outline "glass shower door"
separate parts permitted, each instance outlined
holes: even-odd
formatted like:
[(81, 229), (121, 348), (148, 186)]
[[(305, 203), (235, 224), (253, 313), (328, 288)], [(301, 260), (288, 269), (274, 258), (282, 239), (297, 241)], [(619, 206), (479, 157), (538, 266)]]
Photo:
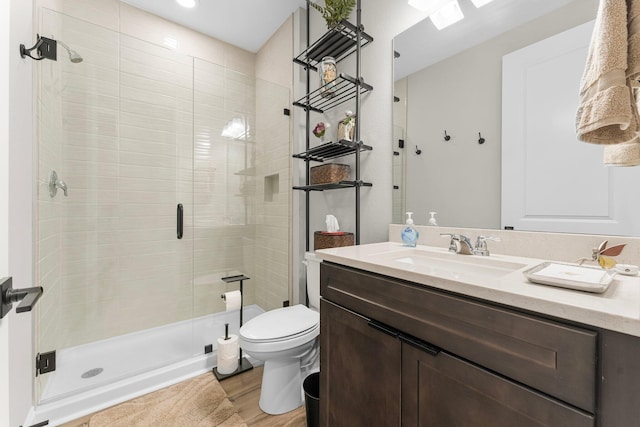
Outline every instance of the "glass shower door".
[[(83, 62), (71, 62), (62, 46), (58, 43), (58, 60), (39, 62), (38, 115), (38, 160), (37, 277), (45, 290), (38, 312), (37, 347), (39, 354), (56, 350), (57, 371), (38, 376), (37, 385), (42, 401), (49, 401), (188, 358), (193, 354), (192, 317), (193, 235), (192, 231), (193, 135), (193, 59), (166, 49), (51, 10), (43, 9), (40, 34), (59, 40), (82, 56)], [(52, 170), (68, 185), (68, 197), (59, 190), (53, 198), (49, 192), (49, 181)], [(177, 204), (184, 206), (184, 236), (177, 239)]]

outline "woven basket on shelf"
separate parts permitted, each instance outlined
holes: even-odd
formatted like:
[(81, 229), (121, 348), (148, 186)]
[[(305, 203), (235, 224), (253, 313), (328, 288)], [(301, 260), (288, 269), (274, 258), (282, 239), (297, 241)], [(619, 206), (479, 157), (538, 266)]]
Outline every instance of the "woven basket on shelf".
[(310, 170), (310, 182), (312, 185), (319, 184), (326, 184), (349, 180), (350, 176), (350, 166), (348, 165), (331, 163), (329, 164), (325, 164), (313, 167)]

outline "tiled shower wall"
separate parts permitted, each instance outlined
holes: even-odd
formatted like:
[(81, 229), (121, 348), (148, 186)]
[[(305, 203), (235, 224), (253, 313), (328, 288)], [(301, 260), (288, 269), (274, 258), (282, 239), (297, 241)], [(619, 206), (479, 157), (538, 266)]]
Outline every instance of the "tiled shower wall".
[[(39, 95), (38, 274), (45, 291), (39, 311), (39, 351), (63, 348), (223, 310), (220, 293), (238, 287), (222, 283), (220, 277), (241, 272), (251, 277), (245, 286), (246, 304), (257, 303), (267, 310), (280, 306), (289, 295), (290, 155), (288, 118), (282, 115), (282, 108), (289, 105), (289, 88), (256, 79), (254, 67), (255, 55), (183, 28), (116, 1), (106, 0), (69, 1), (44, 0), (39, 11), (42, 35), (63, 39), (84, 57), (83, 63), (73, 64), (61, 58), (56, 62), (43, 61)], [(54, 169), (68, 184), (70, 197), (49, 197), (47, 186), (49, 171)], [(244, 119), (250, 132), (244, 138), (222, 138), (221, 129), (237, 117)], [(175, 219), (177, 202), (185, 205), (185, 238), (176, 240)], [(165, 34), (175, 34), (179, 47), (173, 51), (161, 46)]]

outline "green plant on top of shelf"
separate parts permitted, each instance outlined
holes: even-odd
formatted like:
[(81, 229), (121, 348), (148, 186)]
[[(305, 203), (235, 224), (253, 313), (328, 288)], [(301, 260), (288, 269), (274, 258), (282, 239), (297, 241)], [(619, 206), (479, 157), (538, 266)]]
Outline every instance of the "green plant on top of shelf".
[(325, 6), (323, 7), (316, 3), (310, 0), (306, 2), (312, 7), (320, 12), (325, 20), (329, 29), (333, 29), (339, 25), (342, 19), (347, 19), (350, 15), (356, 5), (356, 0), (325, 0)]

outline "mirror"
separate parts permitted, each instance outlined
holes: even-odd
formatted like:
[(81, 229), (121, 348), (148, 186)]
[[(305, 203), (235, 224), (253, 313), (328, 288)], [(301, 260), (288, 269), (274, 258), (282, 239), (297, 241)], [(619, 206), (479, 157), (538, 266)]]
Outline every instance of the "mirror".
[[(428, 212), (437, 211), (438, 225), (444, 226), (499, 229), (505, 225), (501, 221), (503, 140), (502, 105), (503, 99), (502, 60), (504, 56), (596, 19), (598, 0), (496, 0), (477, 10), (469, 0), (459, 0), (465, 19), (438, 32), (428, 18), (395, 37), (394, 50), (400, 55), (394, 62), (395, 97), (394, 110), (394, 136), (393, 150), (400, 155), (394, 157), (394, 223), (404, 223), (404, 211), (413, 211), (416, 224), (427, 224)], [(592, 150), (601, 160), (603, 147), (589, 144), (575, 143), (583, 150)], [(588, 229), (580, 233), (601, 234), (606, 232)], [(579, 77), (575, 80), (576, 103), (579, 86)], [(575, 108), (568, 115), (572, 127)], [(639, 235), (633, 231), (616, 234)], [(448, 80), (447, 84), (440, 80), (444, 75)], [(639, 168), (608, 168), (618, 170)], [(475, 109), (463, 108), (473, 104)], [(561, 231), (553, 228), (543, 231)], [(405, 148), (400, 148), (401, 139)]]

